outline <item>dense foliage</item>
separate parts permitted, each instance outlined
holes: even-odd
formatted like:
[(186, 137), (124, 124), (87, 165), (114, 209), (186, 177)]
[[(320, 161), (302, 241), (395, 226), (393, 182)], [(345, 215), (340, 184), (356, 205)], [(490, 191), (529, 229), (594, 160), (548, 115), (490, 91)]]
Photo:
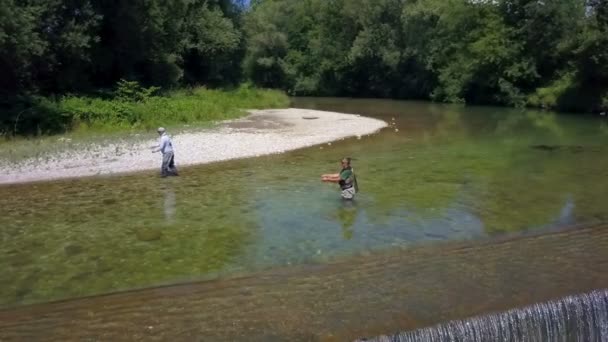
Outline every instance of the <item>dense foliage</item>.
[(130, 1), (108, 0), (0, 0), (0, 133), (8, 134), (57, 131), (72, 121), (74, 113), (52, 111), (66, 94), (74, 93), (111, 99), (118, 82), (123, 79), (140, 84), (144, 87), (157, 86), (165, 90), (178, 86), (232, 86), (242, 81), (240, 63), (245, 51), (245, 42), (240, 23), (241, 7), (230, 0), (137, 0)]
[(608, 0), (563, 0), (557, 1), (515, 0), (263, 0), (253, 2), (253, 9), (246, 17), (245, 30), (248, 38), (247, 53), (244, 65), (248, 76), (259, 85), (280, 87), (298, 95), (324, 95), (431, 99), (439, 101), (545, 107), (571, 111), (602, 111), (608, 106)]
[(54, 115), (38, 104), (73, 93), (108, 98), (121, 79), (140, 84), (143, 88), (158, 87), (163, 91), (177, 87), (204, 85), (208, 87), (234, 86), (248, 79), (258, 86), (284, 89), (295, 95), (382, 97), (518, 106), (530, 106), (587, 112), (606, 111), (608, 102), (608, 0), (297, 0), (131, 0), (0, 0), (0, 129), (5, 132), (16, 123), (18, 117), (28, 114), (39, 127), (62, 121), (61, 113)]
[(244, 41), (238, 18), (241, 13), (236, 5), (227, 0), (137, 0), (129, 1), (107, 0), (0, 0), (0, 75), (0, 90), (4, 95), (27, 92), (58, 93), (69, 91), (82, 91), (114, 86), (121, 78), (138, 81), (147, 86), (174, 86), (180, 82), (214, 84), (236, 83), (240, 80), (239, 69), (240, 59), (244, 50)]

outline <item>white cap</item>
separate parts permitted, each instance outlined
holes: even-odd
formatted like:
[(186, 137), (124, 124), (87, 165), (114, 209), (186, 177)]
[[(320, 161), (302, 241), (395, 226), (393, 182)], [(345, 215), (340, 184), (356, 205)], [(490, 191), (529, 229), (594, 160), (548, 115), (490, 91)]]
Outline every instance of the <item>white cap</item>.
[(163, 133), (167, 130), (163, 127), (159, 127), (157, 130), (158, 133)]

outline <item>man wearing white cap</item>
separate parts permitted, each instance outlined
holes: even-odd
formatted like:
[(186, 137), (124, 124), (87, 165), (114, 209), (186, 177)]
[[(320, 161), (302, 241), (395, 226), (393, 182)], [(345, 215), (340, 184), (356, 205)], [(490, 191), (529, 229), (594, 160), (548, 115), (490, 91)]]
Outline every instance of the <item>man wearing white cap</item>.
[(162, 177), (173, 176), (178, 176), (177, 170), (175, 166), (174, 159), (174, 152), (171, 139), (167, 134), (165, 128), (161, 127), (157, 131), (160, 136), (160, 141), (158, 146), (154, 146), (153, 153), (160, 152), (162, 153), (162, 157), (161, 174)]

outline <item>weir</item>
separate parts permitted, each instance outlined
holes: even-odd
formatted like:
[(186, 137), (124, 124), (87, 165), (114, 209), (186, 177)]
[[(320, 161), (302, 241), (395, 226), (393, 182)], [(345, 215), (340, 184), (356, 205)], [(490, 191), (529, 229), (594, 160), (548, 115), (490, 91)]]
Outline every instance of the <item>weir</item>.
[(560, 299), (494, 314), (480, 316), (464, 320), (458, 320), (426, 328), (368, 339), (357, 340), (357, 342), (367, 341), (372, 342), (466, 342), (499, 341), (522, 341), (537, 342), (554, 341), (558, 342), (575, 341), (584, 341), (588, 342), (608, 340), (608, 290), (604, 289), (583, 294), (565, 297)]

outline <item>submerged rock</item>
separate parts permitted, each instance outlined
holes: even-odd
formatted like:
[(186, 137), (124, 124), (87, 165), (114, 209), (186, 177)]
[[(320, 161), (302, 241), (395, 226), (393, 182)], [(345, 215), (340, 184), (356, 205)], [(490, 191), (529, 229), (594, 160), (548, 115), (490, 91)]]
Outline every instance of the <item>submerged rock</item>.
[(84, 248), (82, 246), (74, 244), (70, 244), (66, 246), (65, 245), (64, 250), (65, 254), (69, 257), (80, 254), (84, 252)]
[(550, 152), (560, 150), (569, 151), (574, 153), (578, 153), (586, 151), (598, 152), (600, 150), (596, 147), (587, 147), (579, 145), (553, 145), (539, 144), (529, 146), (534, 149), (545, 151), (549, 151)]
[(111, 205), (117, 203), (117, 200), (113, 198), (105, 198), (107, 199), (103, 199), (102, 202), (105, 205)]
[(80, 273), (79, 273), (70, 277), (70, 280), (79, 282), (87, 279), (91, 277), (95, 273), (92, 271), (85, 271)]
[(33, 287), (29, 286), (24, 286), (18, 288), (15, 293), (15, 298), (20, 301), (21, 300), (25, 297), (33, 292)]
[(29, 295), (34, 291), (36, 284), (39, 280), (42, 270), (39, 268), (34, 268), (25, 278), (20, 281), (14, 296), (17, 300), (21, 300), (25, 297)]
[(97, 263), (96, 261), (96, 266), (97, 272), (101, 273), (105, 273), (109, 272), (113, 270), (113, 267), (110, 265), (104, 262), (98, 261)]
[(140, 228), (136, 230), (136, 235), (139, 241), (148, 242), (155, 241), (161, 239), (162, 235), (162, 231), (160, 229), (154, 228)]
[(33, 261), (30, 256), (22, 255), (13, 255), (8, 257), (8, 261), (9, 265), (15, 268), (19, 268), (33, 263)]
[(534, 145), (530, 146), (531, 148), (539, 150), (552, 151), (556, 150), (560, 148), (560, 146), (556, 145), (550, 145), (540, 144), (538, 145)]

